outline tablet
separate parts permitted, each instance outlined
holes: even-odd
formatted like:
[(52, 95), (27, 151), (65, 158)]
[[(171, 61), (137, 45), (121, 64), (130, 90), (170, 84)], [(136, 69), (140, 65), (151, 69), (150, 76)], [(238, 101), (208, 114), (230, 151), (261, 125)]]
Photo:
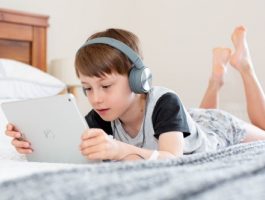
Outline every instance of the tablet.
[(88, 128), (87, 124), (84, 118), (79, 111), (74, 96), (70, 94), (66, 94), (64, 95), (60, 95), (49, 97), (4, 103), (1, 105), (4, 113), (7, 119), (10, 123), (15, 125), (17, 129), (21, 132), (23, 137), (30, 141), (33, 149), (33, 153), (26, 156), (29, 161), (41, 162), (64, 163), (90, 163), (94, 161), (88, 161), (81, 153), (79, 147), (81, 140), (81, 136), (86, 128)]

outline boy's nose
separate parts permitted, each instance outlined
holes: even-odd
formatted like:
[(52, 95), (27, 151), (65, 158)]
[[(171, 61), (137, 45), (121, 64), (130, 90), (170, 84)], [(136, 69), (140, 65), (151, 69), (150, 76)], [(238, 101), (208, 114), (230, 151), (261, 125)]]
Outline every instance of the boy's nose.
[(103, 100), (103, 94), (102, 96), (101, 92), (94, 92), (92, 96), (92, 103), (94, 104), (101, 103)]

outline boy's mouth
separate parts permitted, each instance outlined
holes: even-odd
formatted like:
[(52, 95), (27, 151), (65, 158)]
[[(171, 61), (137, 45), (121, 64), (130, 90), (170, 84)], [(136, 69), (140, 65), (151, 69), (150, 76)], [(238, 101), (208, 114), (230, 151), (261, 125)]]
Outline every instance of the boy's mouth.
[(102, 115), (106, 113), (109, 109), (110, 108), (105, 108), (107, 109), (96, 109), (97, 112)]

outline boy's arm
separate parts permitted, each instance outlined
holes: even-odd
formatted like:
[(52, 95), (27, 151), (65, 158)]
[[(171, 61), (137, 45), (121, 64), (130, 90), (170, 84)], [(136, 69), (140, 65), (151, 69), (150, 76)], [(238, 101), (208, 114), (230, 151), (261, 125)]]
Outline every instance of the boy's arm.
[(81, 139), (80, 150), (82, 154), (90, 160), (129, 160), (142, 159), (147, 160), (151, 158), (154, 159), (161, 159), (174, 158), (182, 155), (183, 153), (184, 140), (182, 132), (168, 132), (160, 134), (158, 142), (158, 151), (143, 149), (114, 139), (109, 137), (102, 129), (97, 129), (89, 128), (82, 134)]
[[(179, 157), (183, 155), (184, 142), (183, 133), (179, 132), (168, 132), (160, 135), (158, 143), (158, 155), (157, 159), (166, 159)], [(138, 160), (142, 159), (146, 160), (150, 159), (150, 158), (154, 152), (154, 150), (150, 150), (137, 147), (122, 142), (116, 141), (119, 142), (121, 153), (119, 157), (120, 160)]]

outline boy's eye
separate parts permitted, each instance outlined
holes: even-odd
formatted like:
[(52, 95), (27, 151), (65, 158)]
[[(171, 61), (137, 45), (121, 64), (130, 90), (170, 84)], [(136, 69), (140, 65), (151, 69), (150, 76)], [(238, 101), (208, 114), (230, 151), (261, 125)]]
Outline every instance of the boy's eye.
[(92, 89), (90, 88), (84, 88), (85, 91), (90, 91)]
[(102, 86), (104, 89), (106, 89), (110, 87), (112, 85), (106, 85)]

